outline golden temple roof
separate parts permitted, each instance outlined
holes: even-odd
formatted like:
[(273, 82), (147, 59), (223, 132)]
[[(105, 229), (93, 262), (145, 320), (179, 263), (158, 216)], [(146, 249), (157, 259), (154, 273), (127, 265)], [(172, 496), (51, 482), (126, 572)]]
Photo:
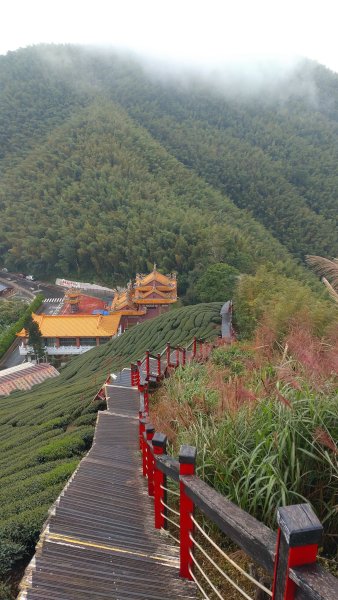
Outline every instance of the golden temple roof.
[[(60, 315), (54, 315), (32, 314), (32, 318), (39, 326), (42, 337), (50, 338), (59, 337), (65, 338), (68, 337), (111, 337), (117, 333), (120, 321), (120, 314), (116, 313), (107, 316), (103, 315), (84, 315), (78, 314), (58, 316)], [(27, 334), (24, 328), (16, 335), (19, 337), (26, 337)]]

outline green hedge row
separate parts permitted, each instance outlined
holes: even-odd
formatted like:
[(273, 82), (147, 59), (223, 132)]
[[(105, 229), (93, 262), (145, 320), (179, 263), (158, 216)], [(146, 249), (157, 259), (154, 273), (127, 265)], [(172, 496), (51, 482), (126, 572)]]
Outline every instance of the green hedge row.
[(10, 347), (15, 339), (17, 333), (23, 328), (28, 317), (42, 304), (44, 297), (42, 294), (38, 294), (24, 312), (22, 316), (0, 337), (0, 359)]

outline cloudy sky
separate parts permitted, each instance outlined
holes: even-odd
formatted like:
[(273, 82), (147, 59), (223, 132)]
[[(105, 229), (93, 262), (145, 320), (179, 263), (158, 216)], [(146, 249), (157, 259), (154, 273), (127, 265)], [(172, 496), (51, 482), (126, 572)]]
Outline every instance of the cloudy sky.
[(128, 48), (144, 55), (188, 64), (192, 63), (213, 65), (245, 56), (282, 56), (289, 60), (291, 56), (304, 56), (317, 60), (338, 73), (338, 54), (337, 33), (338, 2), (333, 0), (128, 0), (9, 0), (1, 8), (0, 31), (0, 54), (25, 46), (42, 42), (100, 44)]

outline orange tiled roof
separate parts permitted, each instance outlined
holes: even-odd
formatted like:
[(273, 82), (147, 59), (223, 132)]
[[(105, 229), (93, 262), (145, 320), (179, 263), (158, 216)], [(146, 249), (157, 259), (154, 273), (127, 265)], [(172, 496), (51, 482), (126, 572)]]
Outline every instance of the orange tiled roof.
[[(47, 338), (52, 337), (109, 337), (115, 335), (118, 329), (121, 314), (115, 313), (108, 316), (100, 315), (84, 315), (80, 314), (70, 315), (42, 315), (32, 314), (34, 321), (38, 323), (42, 336)], [(19, 337), (26, 337), (26, 332), (23, 328), (17, 335)]]
[(136, 286), (144, 286), (150, 283), (155, 280), (165, 285), (169, 285), (171, 287), (176, 286), (176, 277), (166, 276), (160, 273), (155, 269), (151, 273), (145, 276), (138, 274), (136, 277)]
[(147, 305), (154, 304), (159, 304), (163, 305), (177, 302), (177, 298), (164, 298), (166, 299), (160, 298), (143, 298), (141, 299), (137, 299), (135, 300), (135, 304), (143, 304)]

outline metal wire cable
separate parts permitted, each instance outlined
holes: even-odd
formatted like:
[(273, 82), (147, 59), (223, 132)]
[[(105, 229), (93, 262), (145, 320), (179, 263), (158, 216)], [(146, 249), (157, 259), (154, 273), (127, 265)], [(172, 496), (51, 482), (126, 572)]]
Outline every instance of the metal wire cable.
[[(190, 556), (200, 572), (208, 583), (209, 585), (218, 597), (221, 600), (225, 600), (206, 574), (198, 563), (197, 561), (190, 550)], [(253, 599), (248, 599), (251, 600)]]
[(253, 600), (250, 596), (231, 579), (217, 564), (200, 545), (196, 541), (190, 533), (190, 538), (197, 547), (204, 555), (226, 580), (234, 587), (248, 600)]
[(188, 568), (189, 572), (193, 580), (203, 595), (203, 596), (205, 600), (209, 600), (209, 598), (206, 594), (204, 590), (200, 584), (191, 570), (189, 566)]
[(168, 492), (173, 494), (174, 495), (179, 496), (181, 495), (177, 492), (162, 485), (160, 485), (160, 488)]
[(180, 513), (174, 509), (169, 506), (161, 499), (161, 504), (170, 511), (175, 514), (175, 515), (180, 516)]
[(172, 520), (167, 516), (163, 513), (161, 511), (161, 516), (169, 522), (175, 526), (179, 529), (180, 529), (180, 527), (176, 522)]
[(223, 551), (208, 535), (191, 514), (191, 519), (198, 529), (205, 537), (209, 542), (227, 561), (248, 579), (253, 583), (264, 591), (270, 596), (272, 597), (272, 592), (262, 584), (254, 578), (243, 569)]
[(181, 544), (180, 543), (179, 539), (178, 539), (174, 536), (166, 529), (165, 530), (162, 526), (161, 530), (165, 532), (166, 534), (167, 535), (173, 539), (177, 544)]

